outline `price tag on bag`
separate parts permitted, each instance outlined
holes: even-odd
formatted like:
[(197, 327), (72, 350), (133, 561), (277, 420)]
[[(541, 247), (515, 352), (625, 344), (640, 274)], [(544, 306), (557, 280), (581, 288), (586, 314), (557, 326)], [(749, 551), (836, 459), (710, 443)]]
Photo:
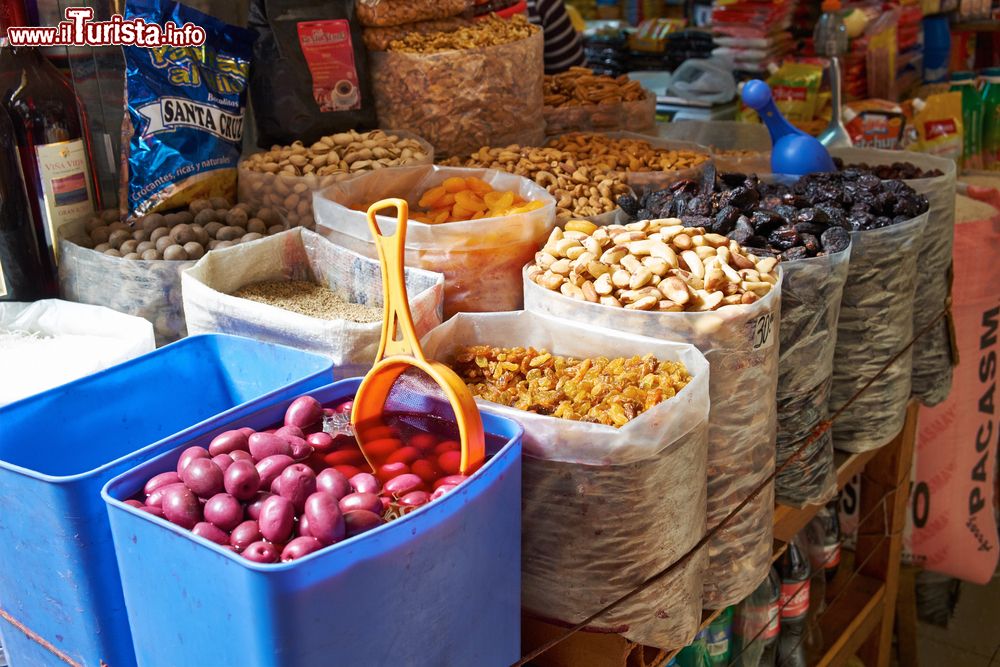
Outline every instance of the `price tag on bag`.
[(762, 350), (770, 348), (773, 344), (776, 337), (775, 316), (773, 312), (767, 312), (748, 322), (747, 326), (751, 344), (751, 349), (755, 351)]

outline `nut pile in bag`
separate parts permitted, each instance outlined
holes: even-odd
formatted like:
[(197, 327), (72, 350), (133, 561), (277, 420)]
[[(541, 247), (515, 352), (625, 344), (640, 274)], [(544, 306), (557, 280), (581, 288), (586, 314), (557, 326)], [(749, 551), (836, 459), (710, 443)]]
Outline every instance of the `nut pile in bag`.
[(463, 13), (470, 9), (472, 4), (471, 0), (358, 0), (355, 4), (358, 18), (364, 27), (381, 27), (402, 26), (414, 23), (452, 17)]
[(477, 397), (521, 410), (560, 418), (621, 427), (650, 408), (673, 397), (690, 382), (691, 378), (682, 362), (660, 361), (649, 355), (610, 359), (603, 357), (588, 359), (568, 358), (532, 348), (499, 348), (482, 345), (463, 348), (456, 353), (452, 366)]
[(545, 75), (544, 83), (545, 106), (556, 108), (578, 106), (605, 105), (643, 99), (647, 95), (639, 81), (629, 79), (627, 75), (616, 77), (598, 74), (586, 67), (572, 67), (558, 74)]
[(281, 427), (259, 431), (246, 427), (220, 433), (206, 446), (190, 446), (180, 456), (176, 470), (161, 473), (149, 479), (138, 496), (125, 503), (169, 521), (257, 563), (289, 562), (377, 527), (437, 499), (459, 486), (468, 476), (459, 474), (461, 455), (459, 442), (446, 440), (403, 421), (388, 429), (385, 439), (371, 443), (370, 447), (380, 447), (388, 458), (375, 475), (362, 471), (366, 464), (354, 438), (335, 429), (333, 434), (324, 430), (324, 421), (350, 412), (352, 401), (327, 409), (310, 396), (303, 396), (290, 403)]
[(699, 227), (687, 227), (676, 217), (600, 227), (588, 221), (575, 220), (554, 231), (527, 271), (527, 277), (539, 285), (575, 299), (633, 310), (651, 310), (664, 312), (709, 311), (736, 305), (753, 303), (770, 292), (777, 279), (775, 268), (778, 260), (773, 257), (758, 258), (732, 240)]

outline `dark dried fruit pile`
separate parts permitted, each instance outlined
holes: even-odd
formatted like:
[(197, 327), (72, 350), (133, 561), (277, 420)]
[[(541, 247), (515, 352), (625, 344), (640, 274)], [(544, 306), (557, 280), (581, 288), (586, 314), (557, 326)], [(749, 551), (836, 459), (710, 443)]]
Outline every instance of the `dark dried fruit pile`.
[(844, 250), (850, 243), (850, 231), (876, 229), (910, 219), (927, 211), (927, 199), (899, 180), (882, 180), (871, 174), (856, 174), (850, 179), (843, 173), (810, 174), (801, 178), (791, 186), (761, 182), (756, 175), (726, 174), (717, 177), (710, 167), (700, 182), (689, 180), (680, 181), (667, 189), (647, 193), (639, 197), (625, 195), (618, 198), (619, 207), (634, 220), (678, 217), (689, 227), (705, 227), (709, 232), (725, 235), (759, 254), (779, 255), (785, 262)]
[(943, 172), (937, 169), (925, 170), (911, 162), (895, 162), (883, 165), (870, 165), (866, 163), (856, 163), (845, 166), (844, 161), (840, 158), (834, 158), (836, 167), (845, 177), (854, 179), (864, 174), (873, 174), (882, 180), (897, 179), (904, 180), (930, 178), (942, 176)]

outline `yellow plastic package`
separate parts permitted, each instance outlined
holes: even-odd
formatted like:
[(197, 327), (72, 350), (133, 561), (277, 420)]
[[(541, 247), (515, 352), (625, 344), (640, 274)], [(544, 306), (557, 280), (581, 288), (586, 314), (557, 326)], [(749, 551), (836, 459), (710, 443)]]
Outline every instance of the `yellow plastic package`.
[(916, 149), (922, 152), (957, 160), (961, 159), (963, 148), (962, 100), (960, 91), (929, 95), (925, 100), (916, 99), (913, 103), (913, 123), (917, 136)]
[(823, 75), (823, 70), (821, 66), (813, 64), (785, 62), (767, 81), (771, 88), (775, 103), (784, 116), (790, 121), (810, 121), (814, 119), (818, 109), (819, 93)]

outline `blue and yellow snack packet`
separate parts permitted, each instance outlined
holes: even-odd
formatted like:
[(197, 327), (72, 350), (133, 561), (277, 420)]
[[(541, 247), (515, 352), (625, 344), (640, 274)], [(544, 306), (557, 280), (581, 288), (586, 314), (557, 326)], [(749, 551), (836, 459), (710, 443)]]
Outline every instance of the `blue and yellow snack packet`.
[(227, 24), (173, 0), (127, 0), (125, 18), (164, 25), (169, 21), (180, 27), (189, 22), (204, 29), (206, 38), (202, 46), (124, 46), (126, 91), (123, 127), (121, 180), (122, 184), (121, 208), (125, 219), (186, 206), (194, 199), (217, 196), (233, 201), (236, 193), (237, 164), (241, 151), (254, 32)]

